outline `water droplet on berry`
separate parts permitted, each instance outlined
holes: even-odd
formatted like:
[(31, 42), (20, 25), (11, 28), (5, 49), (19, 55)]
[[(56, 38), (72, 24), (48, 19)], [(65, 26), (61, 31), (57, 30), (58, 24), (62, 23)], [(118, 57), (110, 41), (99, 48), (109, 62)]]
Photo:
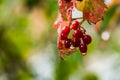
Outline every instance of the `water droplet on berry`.
[(81, 53), (83, 56), (87, 54), (85, 53)]

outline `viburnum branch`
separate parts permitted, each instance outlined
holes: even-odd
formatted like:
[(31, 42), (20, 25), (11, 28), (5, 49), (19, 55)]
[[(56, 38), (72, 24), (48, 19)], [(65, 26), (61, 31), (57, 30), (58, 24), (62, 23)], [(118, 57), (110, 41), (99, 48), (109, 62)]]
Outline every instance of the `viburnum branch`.
[(83, 17), (80, 17), (76, 18), (72, 18), (72, 21), (79, 19), (83, 19)]
[[(55, 22), (54, 27), (57, 28), (58, 28), (58, 38), (57, 43), (59, 51), (59, 56), (63, 61), (64, 59), (62, 55), (64, 55), (62, 54), (68, 55), (72, 54), (74, 52), (78, 49), (79, 49), (82, 55), (86, 55), (87, 51), (88, 44), (89, 45), (92, 41), (92, 40), (91, 36), (87, 34), (85, 28), (80, 25), (86, 20), (90, 25), (91, 23), (95, 24), (99, 21), (104, 19), (104, 15), (106, 11), (107, 8), (104, 2), (104, 0), (58, 0), (58, 17), (56, 21)], [(81, 17), (76, 18), (72, 18), (72, 13), (74, 9), (75, 8), (83, 13), (83, 16)], [(78, 21), (78, 19), (82, 19), (82, 21)]]
[(84, 19), (79, 23), (81, 24), (86, 20)]

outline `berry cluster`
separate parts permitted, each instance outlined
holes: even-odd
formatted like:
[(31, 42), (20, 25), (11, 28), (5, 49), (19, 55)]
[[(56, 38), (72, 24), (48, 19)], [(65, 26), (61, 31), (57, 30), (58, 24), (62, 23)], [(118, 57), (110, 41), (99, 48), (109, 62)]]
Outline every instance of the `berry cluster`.
[[(60, 34), (60, 38), (63, 42), (63, 44), (64, 48), (68, 49), (72, 48), (76, 48), (79, 47), (79, 49), (83, 56), (84, 55), (87, 53), (87, 45), (91, 43), (92, 39), (90, 35), (86, 34), (86, 32), (84, 28), (82, 27), (81, 26), (79, 22), (78, 21), (74, 21), (71, 25), (72, 26), (67, 26), (63, 27)], [(69, 35), (71, 35), (72, 34), (72, 37), (69, 37)], [(73, 33), (71, 33), (72, 31)]]

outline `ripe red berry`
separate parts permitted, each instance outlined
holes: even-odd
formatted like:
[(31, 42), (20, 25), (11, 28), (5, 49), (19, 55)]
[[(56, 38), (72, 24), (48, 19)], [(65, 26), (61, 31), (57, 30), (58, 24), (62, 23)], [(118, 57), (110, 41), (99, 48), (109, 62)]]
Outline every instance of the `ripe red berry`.
[(72, 44), (74, 47), (78, 47), (80, 43), (80, 38), (75, 38), (74, 36), (72, 40)]
[(83, 34), (81, 30), (75, 30), (73, 36), (74, 37), (79, 38), (83, 37)]
[(61, 38), (62, 40), (66, 39), (70, 31), (70, 27), (66, 26), (62, 29), (60, 36), (61, 34)]
[(64, 43), (65, 48), (70, 48), (71, 44), (71, 39), (66, 39), (65, 38)]
[(69, 26), (65, 26), (64, 28), (63, 26), (62, 33), (64, 33), (68, 34), (70, 31), (70, 27)]
[(86, 53), (87, 52), (87, 48), (86, 44), (82, 43), (84, 44), (80, 44), (79, 47), (79, 49), (81, 53)]
[(84, 34), (83, 39), (84, 43), (88, 44), (87, 45), (91, 43), (92, 39), (90, 35)]
[(72, 29), (76, 30), (76, 28), (77, 30), (79, 26), (79, 22), (78, 21), (74, 21), (72, 24)]
[(68, 34), (61, 33), (60, 37), (62, 41), (63, 40), (67, 39)]

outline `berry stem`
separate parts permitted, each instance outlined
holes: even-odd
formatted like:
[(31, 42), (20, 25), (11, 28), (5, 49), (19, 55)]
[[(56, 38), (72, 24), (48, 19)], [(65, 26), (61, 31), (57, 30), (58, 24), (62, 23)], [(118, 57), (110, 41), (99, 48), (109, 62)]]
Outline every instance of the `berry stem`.
[(79, 19), (83, 19), (83, 17), (79, 17), (77, 18), (73, 18), (72, 21)]
[(85, 31), (84, 27), (80, 27), (85, 34), (86, 30)]
[(82, 24), (85, 20), (84, 18), (80, 23)]

